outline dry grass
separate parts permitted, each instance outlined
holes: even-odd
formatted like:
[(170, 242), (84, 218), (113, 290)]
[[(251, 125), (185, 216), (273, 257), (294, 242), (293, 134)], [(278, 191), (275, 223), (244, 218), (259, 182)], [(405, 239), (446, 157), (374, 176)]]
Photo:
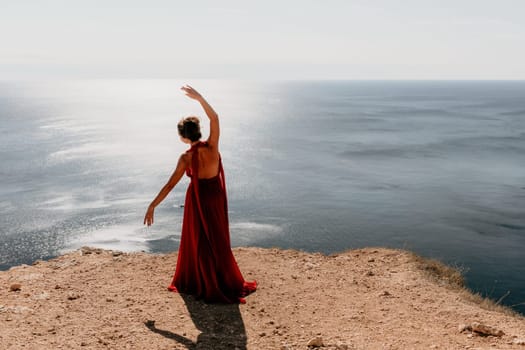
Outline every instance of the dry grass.
[(478, 305), (485, 310), (494, 311), (500, 312), (507, 315), (522, 318), (524, 318), (524, 316), (518, 313), (509, 307), (500, 304), (499, 302), (489, 298), (485, 297), (466, 288), (464, 288), (461, 295), (464, 299), (472, 302)]
[(425, 272), (425, 274), (433, 280), (439, 283), (455, 288), (461, 289), (465, 287), (465, 281), (462, 273), (464, 270), (458, 267), (454, 267), (447, 265), (440, 261), (436, 259), (426, 258), (420, 256), (410, 251), (409, 253), (413, 260), (421, 270)]
[(418, 266), (425, 274), (429, 278), (439, 283), (461, 291), (461, 295), (463, 299), (476, 304), (486, 310), (499, 312), (508, 315), (523, 318), (523, 316), (515, 311), (511, 308), (500, 304), (501, 300), (496, 301), (484, 296), (469, 289), (465, 286), (465, 280), (463, 276), (464, 269), (447, 265), (440, 261), (435, 259), (421, 257), (411, 251), (409, 253)]

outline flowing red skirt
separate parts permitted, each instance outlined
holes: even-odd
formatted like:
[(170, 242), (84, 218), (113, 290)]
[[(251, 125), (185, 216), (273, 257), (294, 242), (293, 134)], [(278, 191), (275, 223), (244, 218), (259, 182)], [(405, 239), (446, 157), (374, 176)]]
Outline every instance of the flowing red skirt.
[[(192, 179), (186, 194), (181, 238), (176, 269), (173, 280), (168, 289), (179, 292), (193, 295), (207, 302), (234, 303), (244, 303), (244, 297), (255, 291), (257, 286), (256, 282), (248, 282), (244, 280), (231, 250), (226, 193), (222, 163), (220, 169), (218, 176), (208, 179), (198, 179), (195, 171), (189, 173)], [(192, 170), (197, 169), (197, 165), (193, 161)], [(193, 159), (199, 158), (193, 155)]]

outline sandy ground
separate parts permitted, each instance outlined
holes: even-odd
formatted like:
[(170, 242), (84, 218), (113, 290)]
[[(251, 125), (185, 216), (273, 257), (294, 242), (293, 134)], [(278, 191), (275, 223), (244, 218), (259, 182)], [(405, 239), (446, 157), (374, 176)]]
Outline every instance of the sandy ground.
[[(191, 297), (166, 291), (175, 267), (177, 254), (160, 255), (92, 250), (76, 251), (47, 262), (40, 261), (31, 266), (20, 266), (0, 273), (0, 349), (308, 349), (308, 342), (317, 337), (321, 349), (525, 349), (525, 318), (507, 313), (486, 310), (472, 300), (466, 292), (428, 274), (409, 252), (377, 248), (355, 250), (331, 256), (287, 250), (252, 248), (235, 248), (234, 253), (246, 279), (259, 281), (259, 290), (247, 298), (247, 304), (223, 305), (206, 304)], [(478, 322), (505, 332), (502, 336), (482, 336), (468, 329), (462, 332), (457, 327)]]

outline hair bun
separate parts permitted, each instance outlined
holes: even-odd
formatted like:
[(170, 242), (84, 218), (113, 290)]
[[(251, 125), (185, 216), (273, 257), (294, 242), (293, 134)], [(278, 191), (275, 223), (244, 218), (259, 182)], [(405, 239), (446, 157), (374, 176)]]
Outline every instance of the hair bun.
[(200, 121), (198, 117), (194, 116), (190, 116), (182, 119), (178, 124), (178, 131), (180, 136), (187, 139), (191, 140), (192, 142), (200, 140), (201, 136), (200, 127)]

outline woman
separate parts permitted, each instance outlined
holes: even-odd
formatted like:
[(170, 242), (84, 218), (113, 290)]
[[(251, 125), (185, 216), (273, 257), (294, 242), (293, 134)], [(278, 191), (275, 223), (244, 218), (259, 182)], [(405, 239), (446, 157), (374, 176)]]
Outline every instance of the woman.
[(218, 115), (202, 96), (193, 88), (187, 85), (181, 88), (187, 96), (199, 102), (210, 121), (210, 134), (206, 142), (201, 141), (199, 118), (191, 116), (179, 121), (178, 129), (181, 140), (192, 147), (180, 156), (175, 170), (169, 180), (149, 206), (143, 222), (150, 227), (154, 220), (154, 209), (177, 184), (185, 172), (191, 179), (186, 195), (182, 228), (176, 271), (172, 282), (168, 289), (175, 292), (191, 294), (208, 302), (245, 303), (244, 297), (256, 290), (256, 282), (245, 282), (231, 251), (230, 242), (226, 192), (224, 174), (219, 151), (219, 122)]

